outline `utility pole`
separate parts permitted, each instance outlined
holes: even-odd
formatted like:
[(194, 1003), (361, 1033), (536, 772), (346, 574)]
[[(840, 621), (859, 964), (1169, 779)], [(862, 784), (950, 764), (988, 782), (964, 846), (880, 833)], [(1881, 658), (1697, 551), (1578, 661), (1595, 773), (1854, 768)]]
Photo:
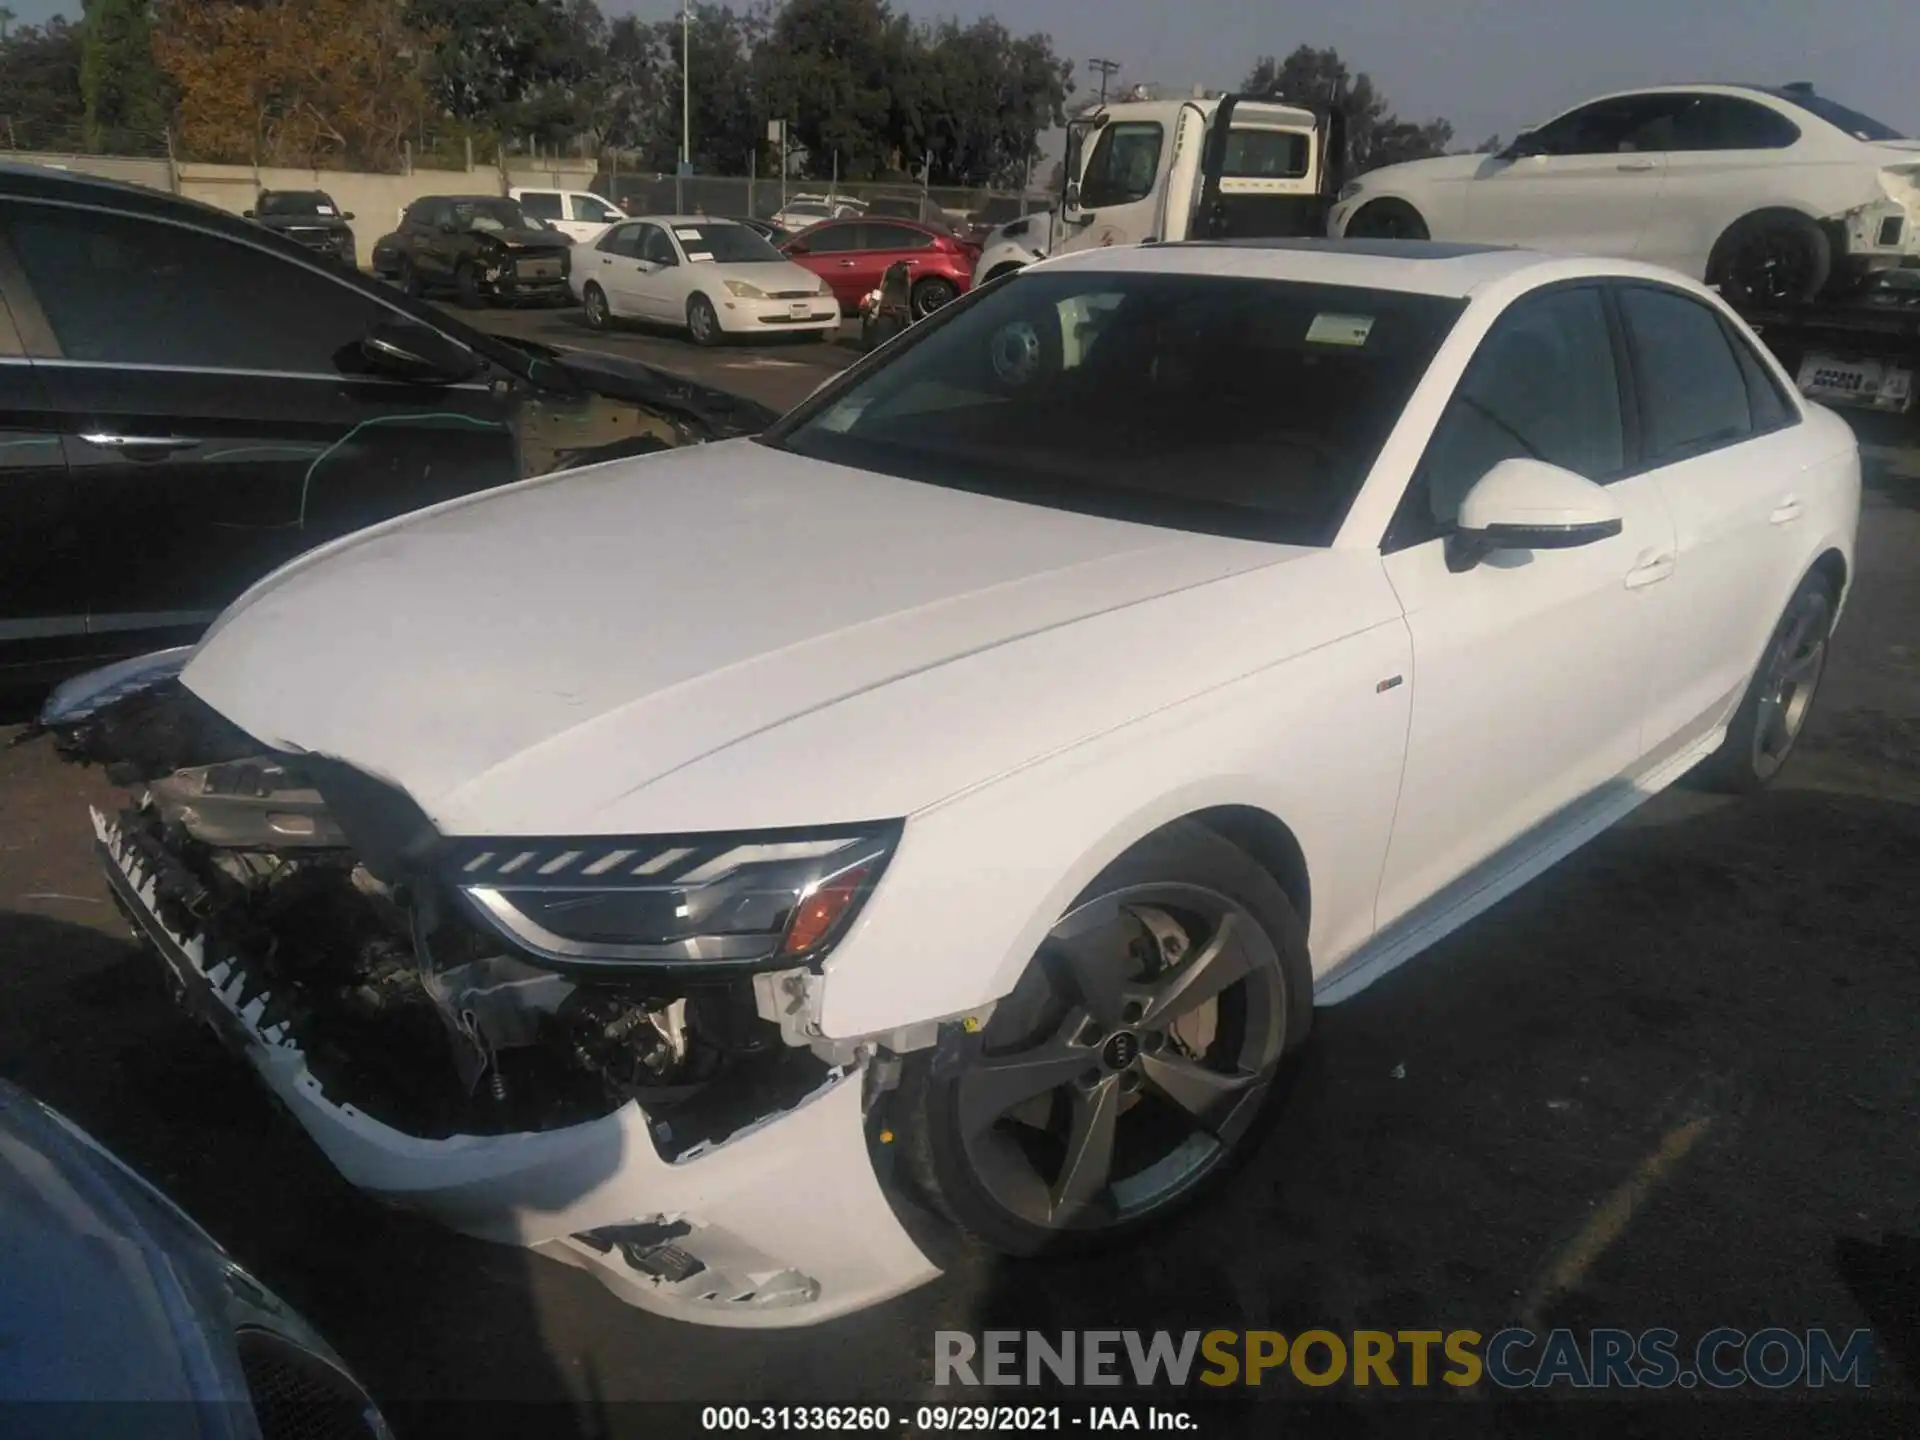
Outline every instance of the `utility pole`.
[(1100, 87), (1098, 103), (1102, 105), (1106, 104), (1108, 80), (1122, 68), (1119, 63), (1107, 58), (1094, 58), (1088, 62), (1089, 68), (1100, 74)]
[(676, 209), (684, 211), (682, 192), (685, 177), (690, 173), (690, 38), (691, 0), (682, 0), (682, 66), (683, 90), (681, 151), (676, 186)]

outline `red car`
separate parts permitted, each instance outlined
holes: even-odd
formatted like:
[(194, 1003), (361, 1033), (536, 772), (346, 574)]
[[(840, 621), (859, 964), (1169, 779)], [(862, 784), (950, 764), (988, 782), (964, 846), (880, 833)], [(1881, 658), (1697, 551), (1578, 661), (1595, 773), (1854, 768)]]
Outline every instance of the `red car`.
[(784, 243), (780, 249), (796, 263), (825, 279), (835, 294), (844, 314), (858, 313), (861, 298), (880, 286), (885, 271), (895, 263), (906, 263), (912, 279), (911, 302), (916, 319), (937, 309), (967, 291), (980, 248), (938, 227), (909, 220), (847, 217), (824, 221), (809, 227)]

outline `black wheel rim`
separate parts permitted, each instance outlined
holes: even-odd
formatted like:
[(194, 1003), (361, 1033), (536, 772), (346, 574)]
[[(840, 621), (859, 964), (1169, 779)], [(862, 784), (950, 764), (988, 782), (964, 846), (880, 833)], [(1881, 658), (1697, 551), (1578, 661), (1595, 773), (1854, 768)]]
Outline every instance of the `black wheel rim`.
[(1796, 238), (1780, 232), (1768, 232), (1752, 236), (1742, 242), (1731, 257), (1728, 273), (1736, 288), (1746, 296), (1762, 301), (1785, 302), (1803, 299), (1812, 286), (1814, 261), (1806, 246)]
[(1053, 928), (1019, 989), (995, 1011), (980, 1052), (968, 1061), (955, 1081), (955, 1120), (972, 1175), (995, 1204), (1027, 1224), (1051, 1232), (1100, 1230), (1142, 1219), (1188, 1194), (1230, 1154), (1260, 1108), (1280, 1060), (1287, 1028), (1286, 993), (1278, 955), (1264, 930), (1238, 901), (1203, 887), (1168, 883), (1124, 888), (1075, 908)]
[(956, 296), (953, 288), (943, 282), (930, 282), (921, 286), (914, 296), (916, 316), (925, 317), (950, 302)]

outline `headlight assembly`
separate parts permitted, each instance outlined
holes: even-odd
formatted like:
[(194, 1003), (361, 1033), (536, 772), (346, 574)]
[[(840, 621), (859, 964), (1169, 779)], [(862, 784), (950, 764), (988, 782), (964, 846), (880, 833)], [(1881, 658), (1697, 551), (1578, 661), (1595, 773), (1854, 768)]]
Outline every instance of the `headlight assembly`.
[(899, 840), (899, 821), (808, 830), (631, 838), (458, 840), (452, 843), (441, 868), (442, 879), (465, 900), (478, 919), (533, 956), (569, 965), (749, 970), (819, 958), (841, 938), (876, 885)]
[(729, 279), (724, 282), (729, 292), (737, 298), (754, 299), (764, 299), (766, 292), (761, 288), (749, 282), (733, 279)]

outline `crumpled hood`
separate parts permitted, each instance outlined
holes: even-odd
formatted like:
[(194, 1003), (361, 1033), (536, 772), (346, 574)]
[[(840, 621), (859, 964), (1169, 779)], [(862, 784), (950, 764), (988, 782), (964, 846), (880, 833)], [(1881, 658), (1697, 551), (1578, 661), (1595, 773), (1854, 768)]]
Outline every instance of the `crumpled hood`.
[[(602, 812), (662, 776), (707, 758), (723, 765), (726, 747), (852, 696), (1021, 637), (1308, 552), (1055, 511), (843, 468), (736, 439), (540, 478), (407, 516), (315, 551), (257, 585), (218, 621), (181, 677), (196, 694), (264, 744), (342, 759), (407, 791), (445, 834), (588, 834), (605, 828)], [(847, 818), (865, 818), (855, 760), (848, 768)], [(1008, 704), (1006, 726), (1025, 724), (1019, 704)]]

